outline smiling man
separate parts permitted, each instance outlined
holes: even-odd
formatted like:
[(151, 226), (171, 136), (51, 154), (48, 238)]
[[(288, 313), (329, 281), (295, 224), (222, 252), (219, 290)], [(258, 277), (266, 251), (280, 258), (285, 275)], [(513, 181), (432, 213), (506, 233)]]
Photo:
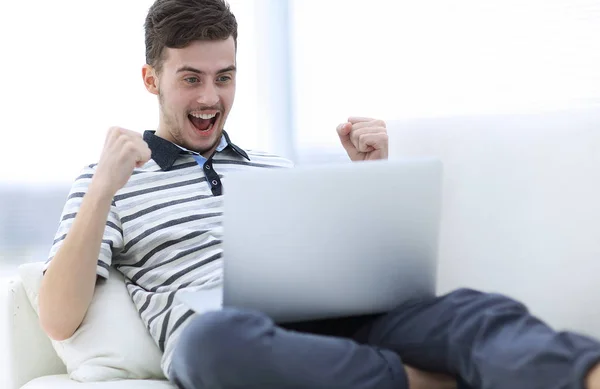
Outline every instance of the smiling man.
[[(224, 128), (235, 98), (237, 26), (235, 18), (223, 0), (157, 0), (146, 18), (146, 63), (141, 71), (146, 89), (158, 97), (160, 112), (157, 130), (140, 133), (117, 127), (110, 128), (99, 162), (86, 168), (74, 182), (48, 260), (39, 299), (41, 325), (50, 337), (57, 340), (70, 338), (79, 327), (90, 304), (98, 277), (107, 278), (110, 265), (126, 275), (127, 287), (145, 325), (164, 354), (163, 369), (168, 378), (181, 388), (334, 389), (432, 389), (456, 387), (456, 380), (467, 388), (542, 389), (600, 388), (600, 343), (575, 333), (557, 333), (529, 313), (522, 304), (505, 297), (463, 289), (429, 300), (412, 302), (382, 315), (300, 323), (278, 326), (260, 312), (231, 309), (197, 315), (176, 300), (177, 292), (195, 290), (222, 282), (222, 185), (228, 173), (237, 170), (292, 167), (291, 162), (272, 154), (247, 151), (233, 143)], [(340, 141), (352, 162), (387, 158), (388, 140), (384, 121), (353, 117), (337, 126)]]
[(209, 156), (215, 151), (221, 139), (223, 128), (233, 104), (235, 95), (236, 51), (234, 38), (230, 37), (223, 41), (195, 41), (185, 48), (171, 50), (166, 61), (162, 61), (159, 53), (154, 66), (148, 64), (143, 67), (143, 76), (147, 90), (159, 96), (160, 116), (159, 128), (156, 135), (185, 148)]

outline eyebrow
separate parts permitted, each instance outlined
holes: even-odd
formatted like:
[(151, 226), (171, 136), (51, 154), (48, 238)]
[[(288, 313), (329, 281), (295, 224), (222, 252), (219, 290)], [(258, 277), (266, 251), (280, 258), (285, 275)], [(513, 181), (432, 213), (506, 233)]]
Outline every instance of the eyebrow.
[[(199, 74), (206, 74), (206, 72), (189, 66), (183, 66), (177, 70), (177, 73), (186, 72), (191, 72)], [(220, 74), (228, 72), (235, 72), (237, 68), (233, 65), (232, 65), (225, 68), (218, 70), (216, 74)]]

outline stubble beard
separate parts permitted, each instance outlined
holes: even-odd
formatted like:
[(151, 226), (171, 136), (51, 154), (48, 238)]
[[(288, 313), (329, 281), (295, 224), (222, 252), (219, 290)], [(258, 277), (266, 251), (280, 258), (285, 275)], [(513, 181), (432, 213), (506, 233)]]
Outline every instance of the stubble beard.
[[(189, 145), (185, 144), (185, 141), (182, 135), (183, 131), (183, 127), (178, 125), (175, 116), (169, 113), (164, 102), (164, 97), (160, 90), (158, 91), (159, 103), (159, 108), (161, 113), (163, 125), (166, 127), (164, 129), (170, 134), (173, 139), (173, 142), (182, 147), (202, 154), (210, 150), (213, 150), (220, 143), (222, 134), (222, 128), (217, 131), (219, 135), (214, 141), (206, 150), (195, 150)], [(220, 114), (223, 114), (222, 109)], [(187, 120), (187, 116), (186, 118), (183, 120)]]
[(162, 129), (167, 132), (173, 139), (174, 143), (180, 146), (188, 148), (184, 144), (184, 140), (182, 136), (182, 128), (178, 125), (176, 120), (173, 115), (169, 113), (164, 103), (164, 98), (163, 94), (159, 91), (158, 95), (159, 97), (159, 107), (161, 115), (161, 119), (162, 125), (166, 128)]

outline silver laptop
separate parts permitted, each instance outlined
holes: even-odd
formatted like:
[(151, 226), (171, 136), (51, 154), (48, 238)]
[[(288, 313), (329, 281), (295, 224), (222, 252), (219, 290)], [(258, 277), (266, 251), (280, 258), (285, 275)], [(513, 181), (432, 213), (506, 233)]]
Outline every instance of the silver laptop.
[(194, 311), (202, 312), (226, 306), (259, 310), (281, 323), (386, 312), (408, 299), (435, 295), (439, 222), (441, 210), (441, 163), (435, 158), (408, 159), (298, 167), (293, 169), (259, 170), (232, 173), (224, 179), (224, 270), (222, 287), (190, 293), (181, 293), (177, 296)]

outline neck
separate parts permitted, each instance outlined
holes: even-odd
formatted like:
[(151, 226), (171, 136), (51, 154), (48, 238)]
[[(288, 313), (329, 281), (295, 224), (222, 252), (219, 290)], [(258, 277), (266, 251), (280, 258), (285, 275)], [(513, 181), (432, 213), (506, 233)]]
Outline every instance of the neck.
[(201, 152), (200, 154), (205, 158), (208, 159), (215, 153), (218, 143), (217, 143), (209, 150), (205, 152)]

